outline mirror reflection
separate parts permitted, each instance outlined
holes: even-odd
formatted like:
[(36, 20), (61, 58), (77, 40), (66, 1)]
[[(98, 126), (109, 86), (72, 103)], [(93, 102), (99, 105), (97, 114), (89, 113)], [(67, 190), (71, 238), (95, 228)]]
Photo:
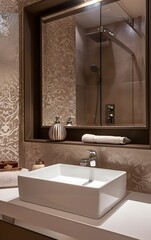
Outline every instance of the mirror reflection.
[(146, 56), (145, 52), (146, 44), (146, 0), (120, 0), (107, 4), (103, 4), (103, 1), (87, 7), (79, 13), (72, 12), (66, 16), (61, 14), (53, 20), (52, 15), (42, 19), (42, 126), (49, 126), (53, 124), (56, 116), (60, 116), (62, 123), (68, 126), (146, 126)]

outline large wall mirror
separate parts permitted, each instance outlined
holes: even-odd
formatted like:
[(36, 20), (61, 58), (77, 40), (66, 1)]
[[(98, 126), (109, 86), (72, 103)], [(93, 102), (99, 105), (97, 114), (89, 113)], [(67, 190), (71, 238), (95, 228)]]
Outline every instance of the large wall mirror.
[(103, 1), (92, 4), (86, 3), (79, 9), (77, 13), (75, 8), (71, 8), (70, 11), (64, 11), (57, 14), (52, 14), (42, 17), (42, 126), (49, 126), (53, 124), (56, 116), (61, 116), (61, 122), (67, 126), (71, 125), (70, 117), (72, 121), (72, 126), (138, 126), (142, 127), (146, 126), (146, 0), (121, 0), (117, 1), (111, 1), (105, 5)]
[(67, 140), (76, 141), (80, 141), (82, 134), (87, 133), (113, 135), (125, 135), (131, 139), (134, 144), (150, 145), (150, 113), (149, 109), (150, 103), (150, 86), (149, 82), (150, 74), (149, 60), (150, 52), (149, 42), (150, 36), (149, 30), (150, 22), (150, 5), (148, 0), (104, 0), (100, 1), (64, 0), (53, 1), (45, 0), (25, 7), (23, 13), (23, 24), (24, 29), (23, 33), (23, 60), (25, 87), (25, 140), (48, 139), (48, 132), (49, 128), (54, 122), (56, 116), (60, 116), (62, 124), (66, 125), (67, 133)]

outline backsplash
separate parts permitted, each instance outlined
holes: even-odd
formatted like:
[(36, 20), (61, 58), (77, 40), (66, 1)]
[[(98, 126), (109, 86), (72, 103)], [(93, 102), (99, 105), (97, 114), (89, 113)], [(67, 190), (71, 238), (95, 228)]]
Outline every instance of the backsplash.
[(24, 144), (25, 150), (25, 163), (27, 168), (31, 169), (36, 160), (40, 158), (40, 159), (44, 160), (45, 164), (49, 165), (57, 163), (63, 163), (79, 165), (81, 158), (87, 158), (88, 154), (87, 150), (90, 149), (96, 150), (98, 154), (98, 166), (104, 168), (119, 170), (123, 170), (127, 172), (127, 189), (129, 190), (148, 193), (151, 193), (151, 151), (149, 150), (131, 149), (127, 148), (107, 147), (101, 147), (83, 145), (77, 145), (50, 143), (49, 142), (45, 143), (37, 143), (27, 142)]

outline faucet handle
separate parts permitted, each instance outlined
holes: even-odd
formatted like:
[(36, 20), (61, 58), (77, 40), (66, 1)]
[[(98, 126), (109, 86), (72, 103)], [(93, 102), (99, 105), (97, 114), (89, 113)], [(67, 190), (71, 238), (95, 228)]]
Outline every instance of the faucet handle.
[(88, 150), (89, 154), (89, 159), (91, 168), (92, 167), (96, 167), (97, 163), (97, 152), (94, 150)]

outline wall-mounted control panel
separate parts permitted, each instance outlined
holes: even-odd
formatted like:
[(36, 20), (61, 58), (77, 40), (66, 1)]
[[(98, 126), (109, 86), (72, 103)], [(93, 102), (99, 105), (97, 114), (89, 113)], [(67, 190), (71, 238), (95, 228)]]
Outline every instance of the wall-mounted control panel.
[(105, 113), (106, 117), (106, 124), (115, 124), (115, 104), (106, 104), (106, 109), (105, 107), (106, 111), (105, 109), (106, 113), (106, 115)]

